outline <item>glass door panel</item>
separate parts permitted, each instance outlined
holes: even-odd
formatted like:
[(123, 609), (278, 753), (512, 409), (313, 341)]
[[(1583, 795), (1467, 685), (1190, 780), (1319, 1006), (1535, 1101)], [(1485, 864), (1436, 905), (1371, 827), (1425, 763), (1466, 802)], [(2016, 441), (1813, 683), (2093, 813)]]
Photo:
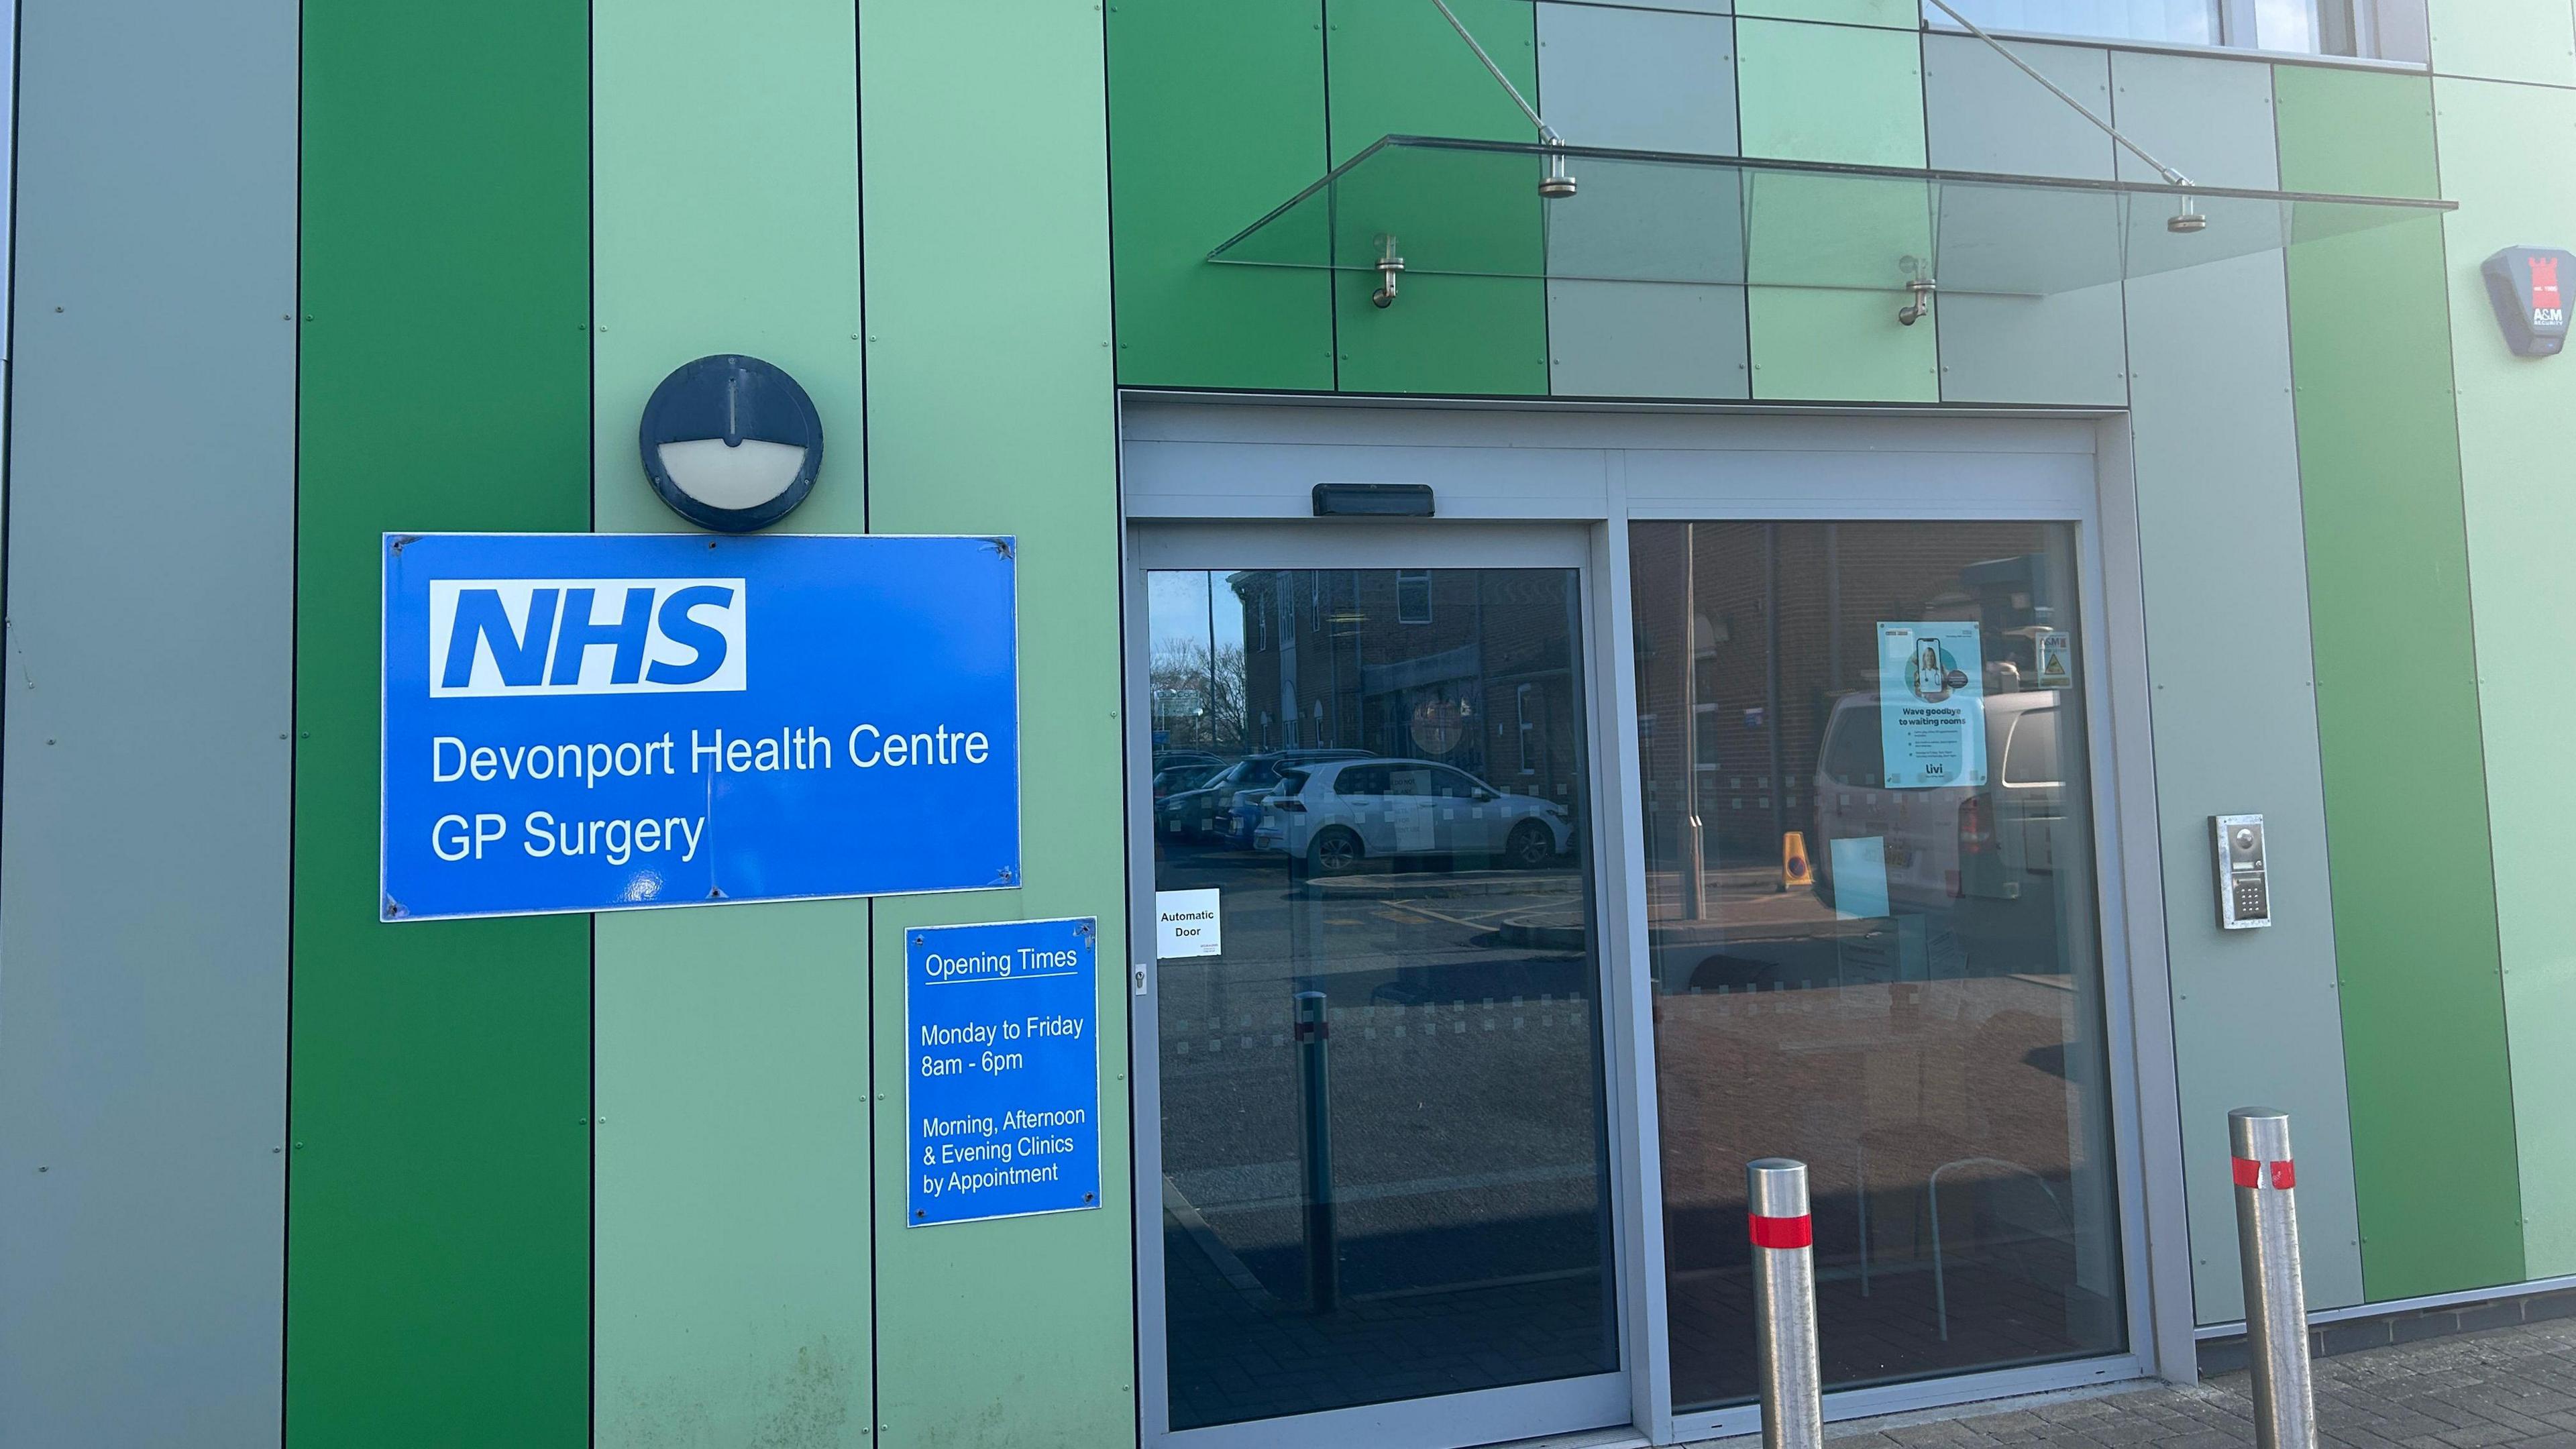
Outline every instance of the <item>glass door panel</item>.
[(2074, 528), (2052, 523), (1896, 522), (1635, 523), (1631, 551), (1674, 1400), (1683, 1413), (1755, 1396), (1743, 1162), (1778, 1154), (1811, 1164), (1824, 1378), (1831, 1389), (2112, 1353), (2126, 1346), (2114, 1188)]
[(1542, 568), (1150, 571), (1147, 577), (1156, 910), (1163, 944), (1156, 1006), (1169, 1423), (1174, 1431), (1608, 1374), (1620, 1368), (1602, 1057), (1577, 570)]

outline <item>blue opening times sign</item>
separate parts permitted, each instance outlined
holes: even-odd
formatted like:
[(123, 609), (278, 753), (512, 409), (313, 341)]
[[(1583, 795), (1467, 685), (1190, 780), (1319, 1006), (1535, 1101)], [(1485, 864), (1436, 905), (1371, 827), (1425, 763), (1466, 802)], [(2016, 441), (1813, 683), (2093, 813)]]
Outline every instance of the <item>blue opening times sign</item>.
[(908, 1226), (922, 1226), (1093, 1208), (1100, 1202), (1099, 1063), (1096, 921), (1087, 918), (911, 929), (907, 934), (907, 1026)]
[(387, 534), (384, 547), (381, 917), (387, 922), (1017, 886), (1020, 880), (1015, 555), (1010, 539), (871, 536), (544, 535)]

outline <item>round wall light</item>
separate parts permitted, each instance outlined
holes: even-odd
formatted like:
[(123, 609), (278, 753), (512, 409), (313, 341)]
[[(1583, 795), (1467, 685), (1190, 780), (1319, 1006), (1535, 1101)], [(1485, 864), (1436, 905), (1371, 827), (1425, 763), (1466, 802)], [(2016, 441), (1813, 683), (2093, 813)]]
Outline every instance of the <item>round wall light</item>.
[(716, 531), (739, 533), (761, 529), (781, 519), (805, 499), (816, 482), (824, 444), (819, 417), (807, 393), (788, 373), (760, 359), (735, 353), (698, 358), (673, 371), (657, 386), (644, 408), (639, 435), (643, 465), (654, 491), (670, 507), (692, 523)]

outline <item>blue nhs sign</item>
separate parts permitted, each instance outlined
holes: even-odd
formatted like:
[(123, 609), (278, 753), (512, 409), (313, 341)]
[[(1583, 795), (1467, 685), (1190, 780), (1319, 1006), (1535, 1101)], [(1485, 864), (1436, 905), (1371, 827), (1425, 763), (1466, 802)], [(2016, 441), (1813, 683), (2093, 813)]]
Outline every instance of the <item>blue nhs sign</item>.
[(381, 919), (396, 921), (1016, 886), (1019, 877), (1015, 551), (1009, 539), (808, 536), (389, 534), (384, 543)]

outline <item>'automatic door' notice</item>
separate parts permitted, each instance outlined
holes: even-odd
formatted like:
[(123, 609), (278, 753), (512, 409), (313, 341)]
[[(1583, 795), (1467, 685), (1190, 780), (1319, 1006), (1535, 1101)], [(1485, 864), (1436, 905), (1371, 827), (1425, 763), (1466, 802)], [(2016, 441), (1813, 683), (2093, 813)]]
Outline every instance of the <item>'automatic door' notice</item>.
[(914, 929), (906, 932), (906, 1017), (908, 1160), (907, 1224), (918, 1226), (1094, 1208), (1100, 1196), (1099, 1071), (1096, 922), (1088, 918)]
[(1017, 886), (1020, 877), (1014, 548), (1008, 539), (811, 536), (387, 534), (383, 546), (381, 919), (403, 921)]

